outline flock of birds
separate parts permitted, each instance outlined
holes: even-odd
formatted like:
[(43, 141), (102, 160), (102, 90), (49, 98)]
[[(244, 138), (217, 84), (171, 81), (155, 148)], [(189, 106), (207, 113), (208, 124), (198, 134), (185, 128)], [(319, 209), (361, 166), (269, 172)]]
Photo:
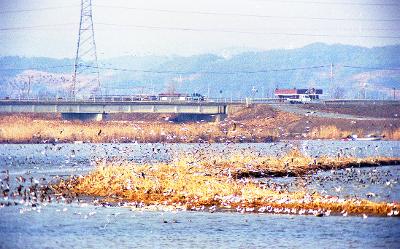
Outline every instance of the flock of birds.
[[(34, 207), (46, 201), (51, 202), (53, 192), (50, 187), (46, 179), (47, 178), (42, 177), (36, 180), (32, 175), (28, 178), (21, 175), (15, 177), (16, 188), (12, 189), (11, 186), (9, 169), (1, 172), (4, 176), (1, 180), (0, 178), (1, 183), (0, 188), (3, 199), (5, 202), (0, 203), (1, 206), (5, 206), (16, 205), (23, 203), (27, 203)], [(24, 175), (30, 175), (29, 173)], [(16, 200), (19, 199), (19, 201)]]
[[(210, 155), (227, 155), (253, 153), (254, 156), (261, 156), (266, 154), (279, 156), (295, 147), (299, 147), (299, 144), (283, 143), (269, 143), (261, 146), (250, 144), (175, 144), (170, 145), (160, 144), (79, 144), (13, 145), (13, 147), (0, 152), (0, 162), (3, 166), (0, 172), (0, 207), (20, 205), (35, 207), (54, 201), (68, 203), (75, 201), (81, 202), (86, 201), (78, 196), (72, 196), (68, 193), (55, 193), (50, 186), (61, 179), (71, 176), (83, 174), (99, 163), (120, 162), (132, 161), (138, 163), (168, 162), (181, 155), (192, 156), (200, 160), (210, 160)], [(315, 191), (322, 194), (327, 193), (345, 197), (355, 197), (368, 198), (374, 200), (398, 200), (399, 196), (394, 195), (398, 186), (400, 174), (399, 169), (387, 167), (381, 170), (376, 168), (335, 170), (299, 177), (275, 178), (265, 178), (259, 179), (267, 188), (279, 191), (295, 191), (304, 190), (311, 193)], [(369, 143), (364, 147), (359, 146), (344, 148), (331, 146), (331, 151), (315, 151), (315, 144), (302, 144), (301, 148), (305, 153), (309, 153), (316, 157), (325, 154), (341, 157), (351, 156), (355, 153), (362, 154), (372, 150), (374, 153), (381, 149), (378, 145), (373, 145)], [(98, 200), (90, 200), (95, 204), (109, 205)], [(398, 153), (394, 149), (390, 148), (392, 154)], [(82, 165), (92, 165), (89, 167), (82, 167)], [(355, 196), (360, 194), (364, 196)]]

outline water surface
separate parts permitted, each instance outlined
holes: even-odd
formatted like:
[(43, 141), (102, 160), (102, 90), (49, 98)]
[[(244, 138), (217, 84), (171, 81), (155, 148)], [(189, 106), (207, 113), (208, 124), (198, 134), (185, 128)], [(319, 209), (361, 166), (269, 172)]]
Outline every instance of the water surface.
[[(277, 248), (399, 248), (400, 219), (396, 217), (359, 217), (327, 216), (323, 217), (248, 213), (244, 214), (233, 212), (218, 213), (182, 211), (178, 212), (133, 211), (126, 207), (104, 207), (76, 200), (71, 204), (53, 202), (34, 206), (23, 204), (0, 207), (0, 248), (137, 248)], [(2, 179), (5, 170), (9, 170), (11, 185), (16, 185), (15, 178), (21, 174), (36, 179), (45, 178), (49, 180), (58, 175), (62, 177), (83, 174), (94, 168), (93, 160), (122, 160), (138, 162), (168, 161), (183, 153), (193, 153), (200, 148), (207, 148), (220, 154), (239, 153), (245, 151), (251, 151), (258, 155), (281, 155), (296, 146), (309, 156), (334, 155), (375, 156), (400, 156), (400, 142), (378, 141), (380, 142), (301, 141), (303, 142), (254, 144), (209, 145), (189, 144), (94, 144), (21, 145), (7, 144), (0, 145), (0, 166)], [(268, 182), (278, 188), (283, 188), (295, 191), (301, 189), (311, 192), (316, 191), (320, 193), (348, 197), (370, 198), (371, 200), (400, 202), (400, 187), (399, 182), (400, 166), (386, 166), (321, 172), (309, 176), (259, 179)], [(5, 203), (11, 201), (1, 198), (0, 202)]]

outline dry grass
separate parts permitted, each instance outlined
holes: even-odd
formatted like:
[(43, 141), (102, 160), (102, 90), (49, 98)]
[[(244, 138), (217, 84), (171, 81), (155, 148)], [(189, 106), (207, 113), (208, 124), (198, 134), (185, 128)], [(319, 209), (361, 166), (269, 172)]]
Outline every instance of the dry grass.
[(193, 161), (215, 175), (224, 175), (238, 178), (251, 176), (255, 177), (272, 176), (301, 176), (319, 170), (340, 169), (350, 167), (363, 167), (385, 165), (395, 165), (400, 164), (400, 158), (392, 158), (378, 157), (362, 158), (346, 157), (339, 155), (335, 158), (326, 156), (315, 158), (303, 155), (298, 149), (293, 149), (285, 155), (280, 157), (272, 156), (258, 156), (253, 153), (242, 152), (241, 154), (225, 155), (227, 156), (221, 157), (208, 152), (206, 156), (201, 156)]
[[(254, 181), (248, 178), (238, 178), (232, 177), (229, 171), (238, 172), (246, 169), (247, 165), (251, 165), (264, 171), (286, 171), (290, 170), (297, 171), (297, 164), (300, 172), (304, 172), (304, 166), (309, 162), (309, 158), (299, 155), (297, 150), (282, 158), (273, 158), (251, 159), (244, 157), (216, 160), (214, 165), (207, 162), (201, 162), (188, 158), (168, 164), (140, 165), (128, 164), (100, 165), (92, 172), (85, 176), (78, 177), (60, 182), (53, 187), (57, 192), (88, 196), (103, 197), (113, 201), (126, 201), (159, 206), (182, 206), (186, 209), (198, 210), (205, 206), (212, 210), (216, 208), (229, 209), (235, 209), (239, 211), (249, 211), (302, 214), (320, 214), (339, 213), (377, 215), (397, 215), (400, 205), (386, 202), (377, 203), (366, 200), (352, 199), (343, 199), (333, 196), (324, 196), (317, 194), (309, 194), (305, 192), (296, 192), (280, 191), (269, 189), (261, 182)], [(343, 167), (347, 164), (360, 164), (360, 159), (346, 159), (345, 162), (333, 159), (324, 159), (328, 163), (323, 165), (332, 168)], [(294, 164), (288, 169), (284, 162), (288, 161)]]
[(276, 132), (270, 129), (258, 130), (252, 129), (234, 122), (208, 123), (201, 122), (193, 123), (187, 123), (145, 122), (110, 121), (106, 122), (83, 122), (55, 120), (37, 120), (29, 118), (17, 117), (2, 117), (0, 120), (0, 142), (14, 142), (18, 143), (25, 142), (71, 142), (76, 141), (99, 142), (179, 142), (196, 143), (205, 141), (210, 142), (261, 142), (270, 141), (275, 138)]
[[(363, 137), (364, 136), (369, 135), (365, 130), (360, 128), (356, 130), (352, 131), (347, 130), (343, 130), (333, 125), (328, 125), (330, 126), (323, 126), (315, 127), (311, 130), (310, 134), (310, 138), (315, 139), (338, 139), (347, 137), (347, 136), (355, 134), (359, 137)], [(383, 130), (382, 134), (384, 135), (386, 139), (393, 140), (400, 140), (400, 128), (399, 128), (395, 130)]]
[(335, 126), (331, 125), (328, 126), (322, 126), (313, 128), (310, 133), (311, 133), (311, 138), (313, 138), (318, 139), (316, 138), (323, 139), (332, 139), (343, 138), (349, 135), (351, 135), (354, 133), (349, 131), (344, 131), (340, 129)]
[(397, 129), (392, 132), (389, 132), (387, 136), (388, 136), (389, 139), (396, 140), (400, 140), (400, 128)]
[[(32, 117), (0, 116), (0, 142), (25, 143), (60, 142), (72, 142), (76, 141), (95, 142), (160, 142), (183, 143), (220, 142), (263, 142), (281, 139), (299, 139), (303, 138), (312, 139), (340, 139), (351, 134), (356, 134), (360, 137), (368, 135), (363, 127), (345, 128), (334, 125), (318, 125), (319, 121), (314, 123), (310, 131), (304, 128), (310, 124), (300, 124), (305, 121), (298, 116), (292, 114), (264, 109), (256, 108), (241, 110), (224, 122), (214, 123), (199, 122), (193, 123), (179, 123), (140, 121), (133, 122), (129, 121), (80, 122), (49, 119), (36, 119)], [(380, 129), (387, 139), (400, 140), (400, 128), (394, 127), (390, 129)]]

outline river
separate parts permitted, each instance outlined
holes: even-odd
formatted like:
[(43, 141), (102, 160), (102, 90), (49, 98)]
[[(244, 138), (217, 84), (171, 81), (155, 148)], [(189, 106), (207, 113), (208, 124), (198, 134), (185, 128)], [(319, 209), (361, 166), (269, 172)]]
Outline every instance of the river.
[[(0, 248), (168, 248), (330, 248), (399, 248), (400, 219), (396, 217), (387, 217), (327, 216), (321, 217), (296, 215), (223, 212), (198, 212), (186, 211), (172, 212), (150, 211), (133, 211), (126, 207), (106, 207), (95, 205), (90, 201), (84, 202), (73, 201), (69, 204), (62, 202), (45, 203), (34, 207), (23, 204), (0, 207)], [(29, 175), (35, 179), (84, 174), (94, 168), (93, 160), (119, 160), (139, 162), (170, 161), (183, 153), (189, 153), (201, 149), (211, 150), (222, 155), (247, 151), (251, 151), (259, 155), (280, 155), (294, 147), (300, 148), (303, 153), (312, 156), (331, 155), (378, 156), (400, 156), (400, 143), (387, 141), (298, 141), (260, 144), (215, 144), (211, 145), (191, 144), (8, 144), (0, 144), (0, 158), (1, 180), (9, 170), (11, 188), (16, 186), (15, 178), (21, 175)], [(310, 192), (315, 191), (334, 195), (366, 198), (376, 201), (400, 201), (400, 166), (376, 167), (319, 172), (310, 176), (260, 179), (294, 191), (300, 188)], [(0, 202), (5, 203), (11, 201), (1, 196)]]

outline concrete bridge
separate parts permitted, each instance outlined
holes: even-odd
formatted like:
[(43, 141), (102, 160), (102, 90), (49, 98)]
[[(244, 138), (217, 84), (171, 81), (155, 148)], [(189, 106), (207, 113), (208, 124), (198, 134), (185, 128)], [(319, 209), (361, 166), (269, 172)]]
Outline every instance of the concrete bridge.
[(186, 101), (177, 101), (173, 102), (163, 101), (117, 101), (71, 100), (0, 100), (0, 113), (60, 113), (64, 119), (71, 120), (75, 119), (80, 120), (102, 120), (105, 114), (120, 113), (171, 113), (201, 118), (209, 121), (211, 116), (213, 120), (219, 120), (224, 118), (227, 113), (227, 104), (222, 102)]
[[(207, 99), (204, 101), (189, 101), (191, 100), (179, 101), (141, 100), (137, 101), (132, 100), (110, 99), (56, 99), (4, 99), (0, 100), (0, 113), (61, 113), (62, 118), (69, 120), (102, 120), (106, 114), (121, 113), (169, 113), (178, 114), (181, 120), (197, 120), (201, 119), (210, 121), (212, 120), (216, 121), (224, 119), (228, 113), (233, 111), (236, 107), (245, 105), (247, 106), (251, 104), (290, 105), (280, 99), (272, 98), (266, 98), (226, 99)], [(330, 105), (347, 105), (356, 107), (362, 105), (400, 105), (400, 100), (341, 100), (330, 99), (326, 100), (319, 100), (313, 104)]]

